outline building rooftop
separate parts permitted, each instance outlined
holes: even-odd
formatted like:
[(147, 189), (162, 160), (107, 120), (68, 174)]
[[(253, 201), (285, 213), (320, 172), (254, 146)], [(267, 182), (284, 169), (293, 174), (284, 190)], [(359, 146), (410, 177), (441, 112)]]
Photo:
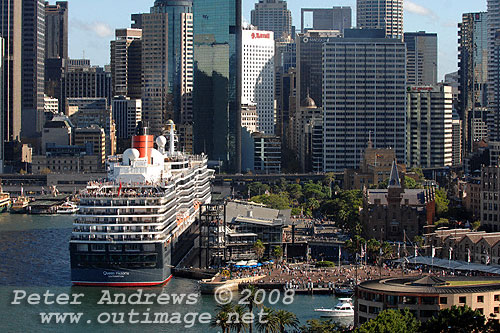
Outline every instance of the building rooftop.
[(447, 277), (439, 278), (427, 275), (428, 276), (422, 276), (398, 278), (387, 278), (367, 281), (360, 284), (359, 288), (366, 291), (396, 293), (441, 294), (469, 293), (476, 292), (483, 292), (496, 290), (500, 290), (500, 277), (474, 277), (472, 281), (470, 277)]
[[(402, 203), (404, 204), (407, 198), (409, 205), (423, 205), (427, 203), (427, 201), (425, 193), (426, 189), (404, 189), (404, 191), (402, 194)], [(378, 200), (380, 205), (387, 205), (387, 201), (388, 189), (372, 189), (368, 190), (367, 189), (368, 204), (375, 204), (375, 201)]]

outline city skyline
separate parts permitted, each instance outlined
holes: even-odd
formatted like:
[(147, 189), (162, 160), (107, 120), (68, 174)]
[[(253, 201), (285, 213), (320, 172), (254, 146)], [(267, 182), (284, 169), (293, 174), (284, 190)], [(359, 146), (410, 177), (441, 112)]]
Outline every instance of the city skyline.
[[(69, 0), (69, 52), (71, 58), (82, 58), (85, 52), (85, 58), (90, 59), (93, 65), (104, 65), (109, 64), (109, 43), (114, 37), (115, 28), (125, 28), (130, 26), (130, 17), (131, 13), (149, 12), (155, 0), (143, 0), (139, 2), (131, 0), (122, 0), (119, 7), (115, 6), (116, 2), (109, 0), (100, 1), (90, 0), (83, 2)], [(404, 23), (404, 31), (409, 32), (422, 31), (438, 33), (438, 80), (443, 80), (445, 74), (458, 70), (457, 50), (458, 46), (458, 24), (461, 20), (463, 13), (486, 11), (486, 0), (470, 2), (465, 0), (454, 1), (450, 0), (435, 1), (429, 0), (410, 1), (405, 0)], [(306, 5), (299, 1), (291, 0), (287, 4), (292, 13), (294, 26), (300, 29), (300, 11), (301, 7), (315, 8), (326, 8), (334, 6), (351, 6), (353, 10), (353, 22), (356, 22), (356, 0), (337, 0), (333, 2), (322, 0), (310, 0)], [(243, 0), (243, 17), (246, 22), (250, 22), (250, 11), (254, 8), (255, 0)], [(95, 8), (103, 8), (97, 12)], [(112, 11), (113, 15), (108, 14)]]

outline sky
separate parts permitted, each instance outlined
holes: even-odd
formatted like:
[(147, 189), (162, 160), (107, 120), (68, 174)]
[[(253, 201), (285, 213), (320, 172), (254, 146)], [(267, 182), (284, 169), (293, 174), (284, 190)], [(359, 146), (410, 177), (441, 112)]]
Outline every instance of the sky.
[[(148, 12), (155, 0), (69, 0), (69, 53), (71, 58), (85, 58), (90, 59), (93, 65), (104, 65), (109, 63), (110, 52), (109, 43), (114, 37), (114, 29), (131, 26), (130, 14), (135, 13), (141, 13)], [(458, 29), (457, 24), (461, 21), (462, 13), (486, 11), (486, 0), (405, 0), (404, 21), (404, 32), (424, 31), (438, 33), (439, 62), (438, 67), (440, 81), (444, 78), (444, 74), (456, 71), (457, 67)], [(288, 6), (292, 13), (293, 24), (300, 29), (300, 8), (305, 6), (309, 8), (326, 8), (334, 6), (350, 6), (353, 10), (353, 24), (355, 20), (355, 8), (356, 0), (310, 0), (306, 2), (302, 0), (288, 0)], [(243, 0), (243, 16), (246, 21), (250, 21), (250, 12), (257, 0)], [(52, 4), (56, 0), (50, 0)]]

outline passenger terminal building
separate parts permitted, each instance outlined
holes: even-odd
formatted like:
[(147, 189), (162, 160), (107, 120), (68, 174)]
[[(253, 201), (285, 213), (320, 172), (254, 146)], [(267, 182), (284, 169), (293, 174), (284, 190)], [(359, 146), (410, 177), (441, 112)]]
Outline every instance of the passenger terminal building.
[(408, 308), (419, 321), (426, 321), (436, 315), (440, 310), (457, 306), (468, 306), (482, 313), (487, 318), (498, 317), (500, 312), (500, 290), (499, 277), (446, 277), (442, 279), (433, 276), (416, 277), (388, 278), (363, 282), (357, 287), (355, 309), (355, 325), (360, 325), (374, 318), (381, 312), (387, 309), (403, 309)]

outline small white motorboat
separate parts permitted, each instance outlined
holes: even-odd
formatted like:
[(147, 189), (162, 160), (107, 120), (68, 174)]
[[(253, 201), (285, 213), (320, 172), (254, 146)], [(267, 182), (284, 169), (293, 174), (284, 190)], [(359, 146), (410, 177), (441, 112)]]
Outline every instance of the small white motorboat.
[(343, 317), (354, 317), (354, 308), (352, 304), (352, 299), (350, 298), (340, 298), (338, 304), (332, 309), (320, 308), (313, 310), (316, 312), (320, 313), (321, 318), (322, 317), (336, 317), (334, 318)]
[(77, 205), (69, 201), (57, 207), (57, 214), (73, 214), (77, 212), (78, 212), (79, 209)]

